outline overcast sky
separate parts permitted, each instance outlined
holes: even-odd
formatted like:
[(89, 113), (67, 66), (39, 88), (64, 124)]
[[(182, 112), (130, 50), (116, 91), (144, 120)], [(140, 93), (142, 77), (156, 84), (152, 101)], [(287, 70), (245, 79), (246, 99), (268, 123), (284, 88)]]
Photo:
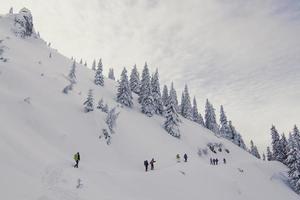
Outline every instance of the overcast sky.
[(7, 13), (12, 5), (16, 11), (25, 6), (31, 10), (34, 18), (35, 27), (44, 39), (51, 42), (52, 46), (67, 56), (86, 59), (89, 65), (94, 58), (102, 58), (106, 73), (111, 66), (117, 71), (117, 77), (124, 66), (131, 68), (135, 63), (141, 69), (146, 60), (152, 71), (159, 69), (162, 83), (170, 84), (174, 80), (179, 98), (184, 84), (188, 83), (192, 95), (196, 95), (199, 108), (203, 115), (205, 98), (209, 98), (215, 106), (218, 115), (219, 105), (223, 104), (228, 116), (247, 141), (251, 139), (262, 149), (270, 142), (269, 130), (273, 122), (277, 126), (279, 131), (288, 133), (296, 122), (300, 127), (300, 1), (295, 0), (149, 0), (39, 0), (0, 0), (0, 13)]

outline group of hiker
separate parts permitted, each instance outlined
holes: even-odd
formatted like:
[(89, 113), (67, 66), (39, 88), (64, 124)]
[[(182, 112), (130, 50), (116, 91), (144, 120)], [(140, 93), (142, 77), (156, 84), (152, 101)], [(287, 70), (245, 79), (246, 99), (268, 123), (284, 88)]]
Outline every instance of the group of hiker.
[(145, 160), (144, 163), (146, 173), (148, 170), (148, 167), (150, 163), (151, 169), (152, 170), (154, 170), (154, 164), (156, 161), (154, 159), (153, 157), (149, 163), (148, 160)]
[[(150, 169), (153, 170), (154, 170), (154, 163), (156, 162), (153, 157), (149, 163), (148, 160), (145, 160), (144, 162), (145, 170), (147, 173), (148, 169), (149, 165), (150, 165)], [(75, 163), (74, 168), (78, 168), (79, 167), (80, 155), (78, 151), (74, 156)], [(210, 158), (210, 164), (213, 165), (218, 165), (219, 161), (218, 158)], [(181, 158), (179, 154), (177, 154), (176, 157), (176, 159), (178, 163), (181, 162)], [(185, 152), (184, 156), (183, 154), (184, 162), (187, 162), (188, 158), (187, 154)], [(223, 158), (223, 163), (226, 164), (226, 160), (227, 159)]]
[[(146, 161), (145, 159), (144, 164), (145, 170), (147, 173), (148, 169), (148, 167), (150, 163), (150, 169), (153, 170), (154, 170), (154, 163), (156, 162), (153, 157), (149, 163), (147, 159)], [(184, 162), (187, 162), (188, 157), (186, 153), (185, 153), (183, 157), (184, 158)], [(180, 156), (178, 153), (176, 156), (177, 162), (180, 162)]]
[[(219, 161), (218, 158), (210, 158), (210, 164), (213, 165), (218, 165)], [(226, 160), (227, 159), (223, 158), (223, 163), (226, 164)]]

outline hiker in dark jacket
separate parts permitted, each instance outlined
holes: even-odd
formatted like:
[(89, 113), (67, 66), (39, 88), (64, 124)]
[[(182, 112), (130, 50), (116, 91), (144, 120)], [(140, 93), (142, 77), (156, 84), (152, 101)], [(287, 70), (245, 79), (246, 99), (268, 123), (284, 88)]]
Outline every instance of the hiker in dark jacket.
[(227, 159), (223, 158), (223, 163), (226, 164), (226, 160)]
[(151, 168), (151, 170), (154, 170), (154, 163), (156, 162), (153, 157), (150, 162)]
[(184, 155), (184, 162), (187, 162), (188, 157), (186, 153)]
[(80, 155), (78, 151), (74, 156), (74, 159), (76, 163), (74, 166), (74, 168), (78, 168), (78, 166), (80, 159)]
[(146, 173), (148, 170), (148, 164), (149, 166), (148, 160), (145, 160), (144, 163)]

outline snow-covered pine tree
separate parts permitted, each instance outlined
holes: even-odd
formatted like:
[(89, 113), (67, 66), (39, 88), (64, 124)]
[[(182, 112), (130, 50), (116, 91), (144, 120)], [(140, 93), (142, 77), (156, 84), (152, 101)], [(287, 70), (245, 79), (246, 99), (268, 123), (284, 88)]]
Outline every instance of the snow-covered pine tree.
[(266, 157), (264, 152), (262, 155), (262, 160), (265, 161), (266, 161)]
[(259, 159), (261, 158), (261, 157), (256, 146), (254, 144), (252, 140), (250, 142), (250, 150), (249, 151), (251, 154)]
[(96, 71), (96, 60), (94, 58), (92, 65), (92, 70)]
[(178, 102), (177, 93), (174, 86), (173, 81), (171, 84), (169, 93), (171, 93), (169, 95), (171, 96), (172, 95), (174, 99), (177, 113), (180, 112)]
[(288, 145), (290, 150), (289, 150), (287, 159), (286, 160), (286, 165), (287, 165), (289, 169), (288, 173), (289, 177), (289, 182), (291, 186), (296, 193), (300, 194), (300, 152), (298, 148), (297, 148), (294, 140), (289, 140), (289, 144)]
[(112, 69), (111, 67), (109, 70), (108, 78), (112, 80), (115, 80), (114, 71), (113, 67)]
[(137, 94), (141, 93), (140, 92), (141, 83), (139, 73), (136, 66), (135, 64), (131, 72), (130, 79), (130, 87), (131, 91)]
[(83, 64), (83, 61), (81, 57), (80, 62), (80, 64)]
[(106, 123), (112, 135), (114, 133), (114, 129), (116, 125), (116, 121), (119, 115), (119, 111), (117, 114), (116, 109), (117, 108), (112, 108), (108, 113), (106, 119)]
[[(241, 135), (242, 134), (237, 133), (235, 134), (233, 135), (235, 135), (233, 143), (237, 145), (241, 148), (245, 150), (247, 149), (247, 148)], [(232, 124), (231, 125), (232, 127)], [(235, 129), (234, 130), (235, 132)]]
[(9, 11), (9, 14), (13, 14), (13, 7), (11, 7)]
[[(230, 127), (229, 126), (227, 119), (227, 117), (224, 110), (223, 105), (221, 105), (220, 110), (220, 135), (225, 138), (229, 140), (233, 140), (234, 139), (232, 131)], [(232, 124), (231, 125), (232, 127)]]
[(267, 160), (269, 161), (273, 160), (272, 157), (272, 153), (269, 146), (267, 148)]
[(88, 93), (87, 99), (84, 103), (83, 105), (85, 106), (84, 109), (85, 112), (88, 112), (93, 111), (94, 107), (93, 100), (94, 102), (93, 95), (93, 91), (91, 88)]
[(207, 128), (216, 134), (219, 134), (219, 127), (216, 121), (215, 109), (214, 109), (212, 104), (208, 101), (208, 99), (206, 100), (205, 113), (205, 124), (206, 128)]
[(123, 105), (128, 107), (132, 107), (133, 105), (133, 99), (129, 84), (127, 73), (127, 72), (126, 68), (124, 68), (121, 74), (121, 77), (119, 83), (117, 95), (117, 102), (118, 102)]
[(104, 82), (103, 69), (102, 60), (100, 59), (98, 63), (98, 64), (95, 75), (94, 83), (97, 85), (104, 86)]
[(281, 156), (280, 156), (282, 160), (281, 162), (285, 164), (286, 164), (286, 162), (288, 151), (288, 143), (286, 139), (285, 134), (283, 133), (280, 140), (280, 148), (282, 149), (281, 154)]
[(142, 105), (141, 108), (142, 113), (146, 114), (147, 116), (152, 117), (155, 111), (154, 102), (154, 100), (152, 94), (151, 83), (150, 79), (151, 80), (147, 64), (146, 62), (145, 64), (142, 75), (141, 85), (141, 89), (139, 95), (139, 101), (141, 104)]
[(68, 75), (69, 81), (73, 84), (77, 83), (76, 82), (76, 61), (74, 61), (71, 67), (70, 71)]
[(177, 138), (180, 138), (181, 134), (180, 136), (179, 124), (180, 122), (179, 116), (176, 109), (176, 103), (174, 93), (172, 93), (168, 96), (165, 107), (166, 105), (165, 112), (164, 110), (166, 120), (165, 121), (163, 125), (164, 129), (171, 135)]
[(192, 120), (193, 120), (192, 109), (190, 97), (188, 89), (188, 87), (189, 86), (185, 85), (184, 91), (182, 95), (181, 108), (181, 115), (187, 119)]
[(162, 102), (165, 107), (166, 105), (166, 103), (169, 96), (168, 87), (165, 85), (164, 85), (162, 93)]
[(300, 133), (298, 128), (295, 124), (294, 126), (292, 136), (293, 139), (296, 146), (296, 148), (300, 150)]
[(205, 126), (204, 123), (204, 121), (201, 115), (198, 111), (197, 103), (196, 98), (195, 96), (193, 99), (192, 115), (193, 121), (203, 126)]
[(164, 111), (162, 100), (160, 88), (159, 76), (158, 69), (156, 69), (156, 71), (154, 75), (152, 76), (151, 81), (151, 86), (153, 99), (154, 109), (156, 114), (163, 114), (163, 109)]
[(275, 161), (276, 160), (280, 162), (283, 162), (284, 158), (283, 159), (282, 152), (283, 150), (280, 142), (280, 138), (279, 134), (274, 125), (273, 124), (271, 128), (272, 144), (272, 150), (273, 154), (272, 157)]
[(98, 103), (97, 108), (98, 109), (103, 110), (104, 106), (104, 102), (102, 98), (101, 98)]
[(87, 67), (87, 62), (85, 60), (84, 66)]

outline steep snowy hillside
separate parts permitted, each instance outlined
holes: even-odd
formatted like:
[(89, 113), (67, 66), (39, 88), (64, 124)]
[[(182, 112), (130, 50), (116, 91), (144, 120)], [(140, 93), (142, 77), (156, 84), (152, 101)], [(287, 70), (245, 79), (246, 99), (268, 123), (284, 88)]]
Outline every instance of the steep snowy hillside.
[[(17, 200), (21, 199), (40, 200), (57, 200), (124, 199), (132, 200), (150, 199), (179, 199), (242, 200), (265, 199), (280, 200), (284, 199), (295, 200), (300, 198), (286, 185), (286, 168), (278, 162), (266, 162), (259, 160), (228, 141), (215, 137), (213, 133), (195, 123), (182, 119), (180, 129), (183, 138), (177, 139), (171, 136), (162, 128), (163, 118), (158, 116), (150, 118), (142, 114), (135, 95), (133, 109), (119, 107), (116, 102), (116, 82), (105, 78), (105, 87), (97, 86), (93, 83), (94, 71), (78, 64), (76, 70), (77, 82), (67, 95), (61, 92), (68, 83), (67, 77), (73, 62), (50, 48), (35, 34), (24, 37), (19, 34), (22, 26), (16, 30), (15, 15), (0, 16), (0, 47), (3, 51), (0, 62), (0, 155), (1, 159), (0, 172), (0, 189), (1, 199)], [(83, 105), (89, 89), (93, 89), (96, 103), (101, 97), (111, 108), (115, 106), (120, 113), (115, 131), (112, 136), (111, 145), (107, 145), (103, 137), (99, 138), (105, 125), (106, 114), (97, 109), (88, 113), (83, 113)], [(155, 170), (144, 173), (143, 160), (156, 158)], [(188, 163), (177, 163), (175, 156), (179, 154), (187, 153), (189, 157)], [(82, 154), (78, 169), (73, 168), (73, 155), (78, 151)], [(221, 160), (226, 157), (227, 164), (222, 163), (217, 166), (210, 165), (210, 157)], [(220, 145), (221, 153), (217, 147), (215, 154), (207, 148), (208, 143)], [(198, 153), (200, 148), (202, 155)]]

